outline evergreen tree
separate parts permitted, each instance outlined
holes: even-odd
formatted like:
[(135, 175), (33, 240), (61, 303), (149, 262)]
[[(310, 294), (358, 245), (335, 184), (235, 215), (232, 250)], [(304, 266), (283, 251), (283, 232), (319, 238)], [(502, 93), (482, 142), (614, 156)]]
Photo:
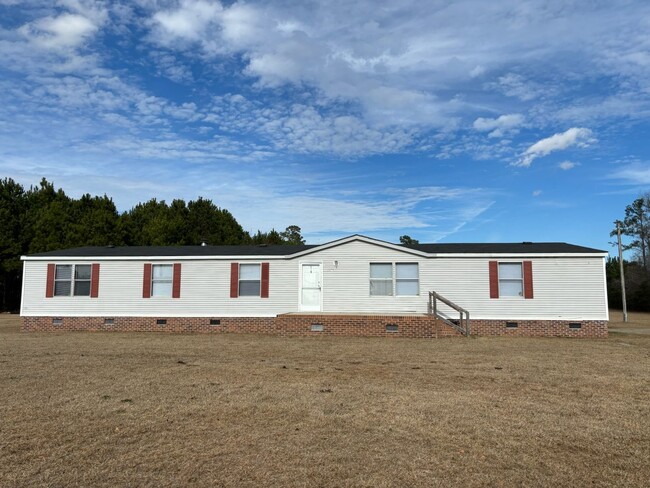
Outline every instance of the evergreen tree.
[(406, 246), (410, 246), (419, 244), (419, 240), (414, 239), (407, 235), (404, 235), (399, 238), (400, 243)]
[[(634, 239), (630, 243), (624, 246), (625, 250), (633, 249), (637, 251), (642, 265), (646, 270), (650, 269), (650, 192), (638, 198), (625, 208), (625, 217), (621, 223), (621, 233)], [(616, 230), (613, 230), (611, 235), (616, 235)]]
[[(624, 250), (636, 250), (636, 261), (624, 262), (627, 305), (630, 310), (649, 311), (650, 307), (650, 192), (636, 199), (625, 208), (625, 218), (619, 222), (621, 227), (621, 233), (632, 238), (630, 242), (623, 246)], [(613, 259), (608, 262), (607, 269), (608, 292), (609, 301), (612, 306), (621, 306), (620, 275), (617, 259)], [(612, 236), (618, 234), (615, 229), (611, 232)]]
[(301, 228), (296, 225), (291, 225), (286, 228), (284, 232), (280, 233), (280, 235), (284, 243), (291, 245), (299, 245), (306, 244), (301, 234)]
[(23, 231), (23, 224), (25, 215), (27, 198), (23, 187), (12, 179), (6, 178), (0, 181), (0, 306), (0, 310), (17, 310), (19, 306), (19, 296), (22, 273), (22, 264), (19, 257), (26, 251), (26, 243)]
[(199, 197), (196, 201), (190, 201), (188, 205), (187, 235), (188, 239), (187, 243), (196, 245), (204, 241), (212, 245), (238, 245), (247, 242), (250, 238), (230, 212), (224, 209), (220, 209), (210, 200)]

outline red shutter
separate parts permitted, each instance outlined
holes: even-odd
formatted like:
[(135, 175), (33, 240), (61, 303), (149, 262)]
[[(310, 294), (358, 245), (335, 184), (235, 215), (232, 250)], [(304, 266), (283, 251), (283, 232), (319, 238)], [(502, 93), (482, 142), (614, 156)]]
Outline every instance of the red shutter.
[(91, 283), (90, 298), (97, 298), (99, 289), (99, 281), (100, 263), (93, 263), (91, 269)]
[(489, 261), (489, 280), (490, 294), (490, 298), (499, 298), (499, 294), (498, 271), (498, 265), (497, 261)]
[(266, 263), (262, 263), (261, 268), (261, 298), (269, 298), (269, 264), (267, 261)]
[(230, 298), (238, 298), (239, 272), (239, 264), (235, 262), (231, 264), (231, 270), (230, 293)]
[(523, 261), (523, 271), (524, 293), (524, 297), (527, 299), (533, 299), (533, 284), (532, 265), (532, 261)]
[(149, 262), (144, 264), (143, 281), (143, 298), (151, 298), (151, 280), (152, 266)]
[(46, 291), (46, 297), (49, 298), (53, 297), (54, 291), (55, 269), (55, 264), (48, 264), (47, 267)]
[(181, 263), (175, 263), (173, 266), (173, 277), (172, 294), (172, 298), (180, 298), (181, 284)]

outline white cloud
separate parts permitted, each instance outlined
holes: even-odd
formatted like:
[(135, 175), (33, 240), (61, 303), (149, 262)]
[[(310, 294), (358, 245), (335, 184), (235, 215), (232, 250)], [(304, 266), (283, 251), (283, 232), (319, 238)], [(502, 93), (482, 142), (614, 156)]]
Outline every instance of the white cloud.
[(486, 87), (501, 91), (504, 95), (518, 98), (523, 101), (530, 101), (541, 97), (549, 92), (551, 88), (543, 88), (540, 84), (533, 81), (527, 80), (522, 76), (514, 73), (510, 73), (500, 77), (496, 83), (489, 83)]
[(470, 75), (472, 78), (479, 77), (485, 73), (486, 72), (486, 68), (480, 65), (476, 65), (470, 72)]
[(573, 146), (586, 147), (596, 142), (596, 140), (592, 135), (592, 131), (586, 128), (579, 128), (575, 127), (569, 129), (562, 133), (557, 133), (547, 138), (539, 140), (528, 148), (514, 165), (524, 167), (529, 167), (536, 158), (545, 156), (555, 151), (566, 149)]
[(289, 106), (277, 105), (262, 106), (251, 101), (240, 95), (228, 95), (220, 97), (216, 97), (208, 115), (204, 118), (204, 122), (213, 123), (221, 130), (231, 133), (257, 134), (270, 143), (274, 150), (304, 154), (311, 153), (335, 154), (346, 157), (359, 157), (374, 154), (391, 154), (407, 150), (414, 140), (415, 133), (404, 129), (372, 127), (359, 117), (342, 113), (332, 113), (322, 112), (310, 105), (297, 103)]
[(520, 114), (504, 114), (495, 119), (481, 117), (476, 119), (473, 124), (474, 129), (481, 132), (489, 132), (488, 137), (494, 138), (497, 137), (502, 137), (507, 134), (511, 134), (516, 133), (517, 129), (524, 123), (524, 117)]
[(31, 23), (26, 24), (19, 28), (19, 32), (25, 36), (29, 41), (38, 46), (48, 49), (63, 49), (76, 48), (82, 44), (97, 31), (98, 27), (89, 19), (81, 15), (69, 13), (65, 13), (55, 17), (45, 17)]
[(492, 205), (491, 195), (485, 190), (469, 188), (422, 187), (392, 189), (387, 193), (376, 194), (359, 190), (350, 195), (329, 191), (318, 190), (317, 185), (306, 192), (296, 194), (296, 185), (292, 184), (289, 191), (280, 187), (241, 187), (226, 197), (228, 203), (227, 208), (231, 209), (246, 229), (255, 230), (261, 219), (277, 229), (298, 222), (309, 242), (320, 242), (352, 233), (370, 234), (396, 242), (400, 229), (418, 229), (418, 234), (429, 240), (437, 240), (454, 233), (468, 223), (475, 220)]
[[(647, 9), (631, 4), (624, 7), (602, 4), (589, 10), (579, 5), (562, 6), (535, 0), (510, 8), (502, 4), (461, 0), (436, 9), (419, 2), (405, 0), (398, 9), (392, 2), (359, 0), (351, 7), (348, 1), (312, 2), (308, 8), (299, 2), (231, 3), (183, 0), (151, 12), (152, 42), (189, 54), (194, 53), (203, 62), (219, 64), (233, 56), (243, 61), (242, 73), (254, 79), (256, 86), (266, 92), (287, 86), (299, 90), (305, 88), (318, 92), (320, 105), (347, 103), (354, 105), (354, 115), (370, 128), (388, 127), (417, 128), (420, 132), (458, 129), (460, 120), (473, 120), (487, 109), (494, 112), (505, 95), (512, 112), (527, 110), (527, 127), (537, 128), (557, 118), (553, 114), (568, 107), (562, 102), (551, 105), (581, 80), (601, 76), (618, 76), (625, 62), (627, 75), (637, 84), (646, 83), (644, 58), (639, 56), (645, 44), (638, 38), (635, 51), (617, 37), (620, 32), (634, 32), (641, 36), (646, 31), (642, 13)], [(523, 124), (523, 119), (500, 119), (504, 127), (496, 126), (487, 132), (491, 138), (503, 138), (517, 134), (517, 126), (507, 126), (508, 122)], [(468, 9), (472, 11), (474, 21), (468, 27), (466, 19)], [(555, 74), (567, 72), (570, 82)], [(544, 72), (538, 68), (546, 65), (554, 68)], [(491, 119), (477, 119), (478, 125)], [(627, 54), (626, 62), (617, 53)]]
[(535, 197), (537, 197), (541, 195), (543, 193), (542, 190), (535, 190), (532, 192), (532, 196)]
[(157, 40), (166, 44), (170, 44), (177, 39), (185, 39), (191, 41), (199, 41), (207, 36), (210, 24), (214, 22), (217, 15), (222, 11), (222, 7), (219, 2), (183, 0), (177, 9), (173, 10), (165, 10), (155, 13), (153, 17), (154, 23), (159, 25), (160, 29), (157, 33)]
[(580, 164), (575, 162), (574, 162), (567, 160), (559, 163), (558, 166), (561, 169), (566, 171), (572, 169), (578, 165)]
[(321, 152), (326, 153), (335, 152), (342, 155), (350, 156), (365, 155), (379, 153), (394, 153), (405, 149), (412, 141), (411, 135), (401, 130), (391, 131), (382, 131), (370, 128), (359, 118), (347, 115), (325, 117), (309, 106), (295, 105), (290, 115), (279, 120), (274, 120), (262, 127), (262, 130), (272, 137), (276, 147), (290, 149), (297, 152)]
[[(513, 139), (521, 128), (548, 131), (558, 119), (567, 121), (565, 127), (589, 127), (600, 132), (609, 117), (643, 118), (650, 107), (647, 19), (648, 6), (631, 3), (622, 6), (603, 3), (589, 9), (578, 4), (562, 5), (533, 0), (511, 8), (497, 3), (458, 0), (435, 8), (413, 0), (405, 0), (398, 6), (389, 1), (327, 2), (221, 2), (208, 0), (138, 0), (114, 3), (97, 0), (63, 0), (39, 3), (35, 0), (23, 4), (24, 24), (19, 30), (0, 30), (0, 56), (8, 69), (26, 76), (28, 88), (4, 95), (10, 104), (20, 95), (25, 103), (40, 104), (42, 133), (48, 134), (55, 123), (100, 135), (115, 130), (112, 140), (141, 136), (148, 152), (154, 151), (144, 133), (154, 126), (163, 140), (185, 140), (189, 159), (198, 157), (192, 139), (199, 133), (206, 136), (216, 134), (230, 139), (243, 158), (275, 153), (286, 155), (324, 154), (355, 158), (376, 154), (415, 153), (439, 158), (469, 155), (476, 159), (513, 160), (522, 149)], [(216, 112), (210, 104), (211, 95), (222, 90), (240, 91), (255, 102)], [(607, 76), (602, 86), (620, 86), (619, 92), (607, 98), (596, 88), (592, 97), (566, 99), (565, 94)], [(540, 141), (520, 155), (521, 166), (562, 147), (545, 149)], [(190, 86), (171, 93), (166, 82), (144, 89), (150, 78), (158, 75)], [(12, 112), (0, 109), (5, 120), (23, 117), (17, 103)], [(133, 62), (120, 65), (119, 55), (131, 55)], [(472, 10), (474, 22), (467, 26), (467, 10)], [(252, 143), (238, 144), (242, 134)]]
[(151, 51), (149, 54), (150, 58), (154, 61), (160, 75), (164, 76), (173, 81), (180, 84), (190, 84), (194, 79), (191, 70), (180, 60), (176, 56), (160, 51)]
[(628, 184), (635, 185), (650, 185), (650, 163), (644, 162), (634, 162), (610, 174), (608, 178), (620, 180)]

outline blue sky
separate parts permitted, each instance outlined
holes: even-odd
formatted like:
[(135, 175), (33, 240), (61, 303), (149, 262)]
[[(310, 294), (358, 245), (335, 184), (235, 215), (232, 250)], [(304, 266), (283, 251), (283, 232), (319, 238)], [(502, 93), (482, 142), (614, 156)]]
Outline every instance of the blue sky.
[(230, 211), (249, 232), (298, 224), (309, 242), (319, 243), (355, 232), (395, 242), (404, 233), (425, 242), (565, 241), (609, 250), (611, 223), (623, 215), (624, 207), (650, 187), (650, 3), (643, 1), (407, 1), (314, 1), (222, 2), (202, 0), (62, 1), (0, 0), (0, 174), (30, 186), (45, 177), (74, 197), (86, 192), (112, 196), (121, 211), (150, 198), (164, 199), (205, 197)]

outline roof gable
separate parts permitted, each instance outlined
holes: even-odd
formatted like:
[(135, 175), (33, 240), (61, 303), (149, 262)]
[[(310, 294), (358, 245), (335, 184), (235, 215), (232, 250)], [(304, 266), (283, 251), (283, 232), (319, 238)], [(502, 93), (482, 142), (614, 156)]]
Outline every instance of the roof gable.
[(354, 242), (362, 242), (377, 246), (394, 250), (408, 254), (426, 257), (428, 254), (427, 252), (413, 247), (407, 247), (403, 245), (390, 243), (385, 241), (357, 234), (355, 234), (350, 236), (312, 247), (312, 248), (301, 251), (290, 256), (293, 258), (307, 255)]

